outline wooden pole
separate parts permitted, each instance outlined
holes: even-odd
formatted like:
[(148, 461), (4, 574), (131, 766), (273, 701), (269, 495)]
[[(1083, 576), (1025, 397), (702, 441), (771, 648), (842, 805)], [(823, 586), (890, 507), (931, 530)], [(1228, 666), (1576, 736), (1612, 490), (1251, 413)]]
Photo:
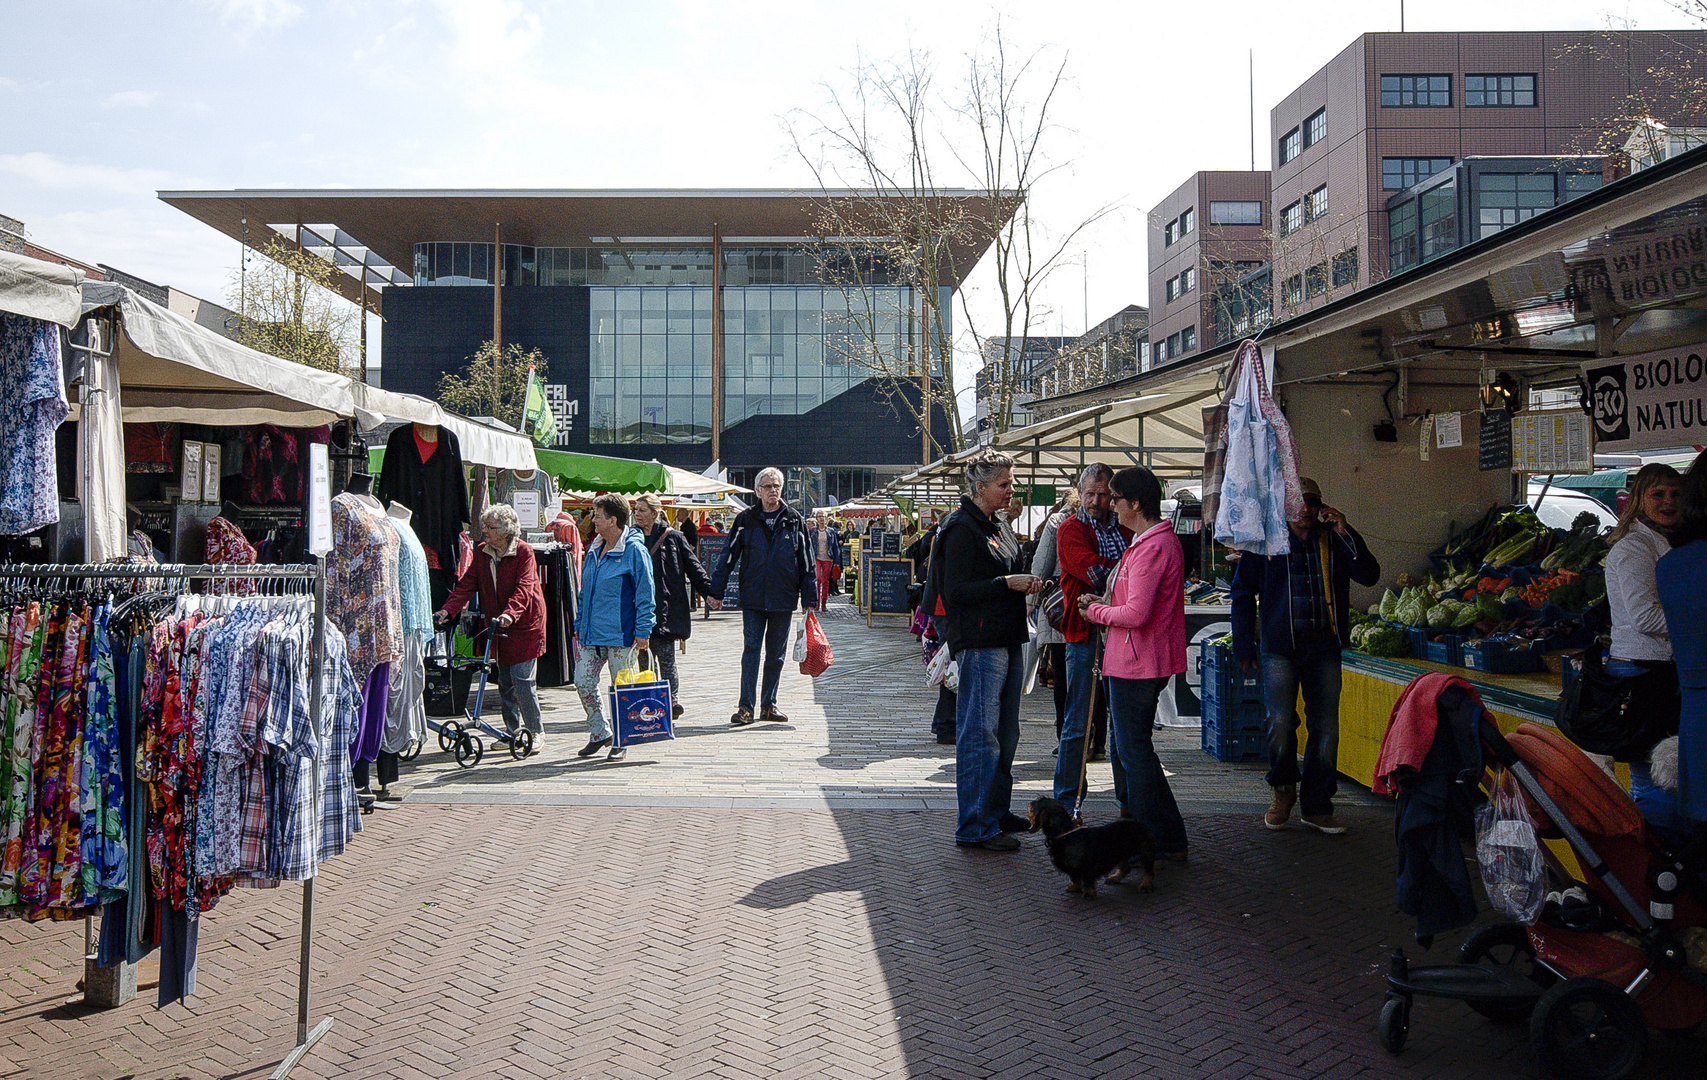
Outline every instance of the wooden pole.
[(502, 254), (501, 223), (494, 223), (494, 286), (493, 339), (495, 350), (493, 371), (494, 393), (492, 404), (493, 416), (497, 415), (501, 398), (501, 372), (503, 351), (501, 298), (504, 261)]
[(724, 314), (722, 305), (723, 265), (722, 242), (719, 225), (715, 222), (712, 227), (712, 332), (711, 355), (712, 362), (711, 381), (711, 452), (714, 463), (721, 463), (721, 439), (724, 415), (724, 395), (723, 391), (725, 358), (724, 337)]
[(932, 460), (931, 450), (930, 377), (931, 350), (930, 323), (930, 299), (921, 292), (923, 301), (921, 311), (921, 325), (923, 340), (922, 359), (922, 407), (921, 411), (922, 451), (922, 465), (929, 465)]

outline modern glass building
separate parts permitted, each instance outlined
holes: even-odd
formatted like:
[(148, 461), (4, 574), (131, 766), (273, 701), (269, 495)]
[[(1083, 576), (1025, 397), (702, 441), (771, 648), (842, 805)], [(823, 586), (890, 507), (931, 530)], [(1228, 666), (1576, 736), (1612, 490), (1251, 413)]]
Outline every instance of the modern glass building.
[[(938, 331), (917, 290), (897, 281), (856, 241), (821, 242), (814, 235), (821, 194), (770, 191), (584, 192), (253, 192), (161, 192), (162, 199), (252, 245), (273, 234), (303, 243), (346, 270), (345, 292), (385, 316), (380, 377), (387, 388), (433, 396), (444, 373), (460, 370), (481, 343), (494, 337), (543, 352), (565, 424), (564, 448), (658, 460), (698, 470), (717, 458), (738, 477), (770, 464), (790, 468), (791, 483), (809, 503), (857, 496), (922, 463), (922, 431), (899, 395), (918, 405), (926, 359), (934, 383), (941, 375)], [(990, 242), (978, 237), (958, 242), (946, 261), (958, 272), (939, 283), (945, 334), (952, 340), (952, 293)], [(932, 410), (934, 438), (947, 443), (947, 422), (939, 406)], [(984, 200), (981, 193), (954, 191), (936, 198)]]

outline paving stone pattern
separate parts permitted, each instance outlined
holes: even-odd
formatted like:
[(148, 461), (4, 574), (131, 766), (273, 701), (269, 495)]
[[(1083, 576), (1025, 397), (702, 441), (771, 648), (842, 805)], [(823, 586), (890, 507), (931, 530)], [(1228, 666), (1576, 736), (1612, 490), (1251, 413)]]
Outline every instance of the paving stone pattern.
[[(1390, 809), (1364, 791), (1347, 794), (1347, 838), (1260, 829), (1261, 767), (1216, 765), (1179, 733), (1159, 741), (1188, 815), (1192, 863), (1161, 869), (1154, 894), (1111, 886), (1094, 902), (1068, 895), (1035, 836), (1015, 855), (968, 852), (952, 847), (952, 754), (930, 742), (916, 651), (900, 627), (874, 629), (832, 610), (838, 676), (811, 684), (790, 669), (781, 703), (794, 722), (727, 731), (738, 662), (738, 618), (713, 618), (684, 657), (691, 719), (676, 744), (636, 753), (623, 765), (569, 763), (586, 730), (573, 696), (552, 690), (549, 752), (522, 764), (501, 757), (462, 772), (432, 749), (406, 770), (407, 801), (367, 819), (368, 829), (317, 881), (313, 1016), (336, 1020), (293, 1077), (722, 1078), (1443, 1077), (1532, 1077), (1524, 1030), (1490, 1024), (1457, 1003), (1418, 1000), (1408, 1051), (1392, 1059), (1374, 1041), (1386, 958), (1396, 944), (1419, 956), (1394, 905)], [(80, 974), (81, 926), (0, 923), (0, 1078), (266, 1077), (294, 1041), (299, 888), (230, 895), (202, 924), (198, 997), (157, 1010), (150, 993), (109, 1012), (65, 1004)], [(1052, 710), (1042, 690), (1027, 705), (1020, 783), (1027, 795), (1047, 788)], [(1699, 1049), (1656, 1038), (1644, 1077), (1701, 1076)], [(1093, 785), (1106, 789), (1106, 766), (1093, 766)], [(1099, 793), (1092, 816), (1113, 812)]]

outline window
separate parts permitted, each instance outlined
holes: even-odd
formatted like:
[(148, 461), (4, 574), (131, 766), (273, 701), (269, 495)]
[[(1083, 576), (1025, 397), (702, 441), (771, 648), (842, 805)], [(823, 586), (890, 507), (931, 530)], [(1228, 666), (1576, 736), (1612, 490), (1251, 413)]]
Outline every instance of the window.
[(1327, 292), (1328, 269), (1327, 264), (1323, 263), (1309, 268), (1305, 271), (1305, 294), (1308, 299), (1323, 295)]
[(1603, 178), (1599, 173), (1568, 173), (1563, 175), (1563, 201), (1569, 201), (1579, 196), (1598, 189), (1602, 186)]
[(1303, 148), (1308, 148), (1324, 140), (1327, 134), (1326, 123), (1326, 112), (1325, 107), (1318, 110), (1306, 119), (1303, 129)]
[(1356, 287), (1359, 271), (1358, 249), (1353, 247), (1334, 255), (1332, 262), (1332, 283), (1335, 288), (1348, 287)]
[(1279, 159), (1281, 166), (1285, 165), (1297, 157), (1301, 151), (1300, 129), (1296, 127), (1286, 133), (1279, 141)]
[(1170, 246), (1178, 240), (1177, 226), (1178, 224), (1177, 219), (1168, 221), (1164, 228), (1164, 247)]
[(1413, 198), (1388, 211), (1389, 256), (1388, 273), (1396, 273), (1418, 263), (1417, 241), (1417, 201)]
[(1302, 303), (1303, 295), (1302, 275), (1295, 275), (1284, 280), (1282, 302), (1284, 307), (1295, 307)]
[(1299, 230), (1303, 224), (1303, 217), (1302, 206), (1300, 202), (1295, 202), (1280, 210), (1280, 236), (1285, 237)]
[(1451, 107), (1451, 75), (1381, 75), (1381, 107)]
[(1557, 203), (1555, 178), (1552, 173), (1535, 175), (1484, 173), (1479, 179), (1478, 208), (1478, 237), (1489, 236), (1553, 207)]
[(1181, 214), (1178, 220), (1180, 224), (1179, 231), (1179, 236), (1183, 236), (1192, 232), (1195, 226), (1195, 211), (1193, 207), (1187, 207)]
[(1179, 278), (1176, 276), (1167, 279), (1165, 283), (1165, 294), (1166, 302), (1170, 303), (1176, 300), (1180, 294), (1179, 291)]
[(1195, 326), (1190, 326), (1183, 329), (1180, 333), (1180, 349), (1181, 353), (1186, 353), (1195, 350), (1196, 346), (1196, 331)]
[(1422, 193), (1419, 198), (1419, 230), (1421, 238), (1421, 259), (1425, 261), (1447, 252), (1457, 246), (1456, 183), (1443, 183)]
[(1328, 195), (1327, 186), (1324, 184), (1311, 191), (1305, 201), (1305, 221), (1316, 221), (1326, 216), (1328, 205)]
[(1450, 158), (1382, 158), (1383, 190), (1401, 190), (1410, 187), (1451, 166), (1454, 161)]
[(1178, 217), (1167, 222), (1164, 228), (1164, 246), (1171, 246), (1193, 230), (1195, 223), (1195, 209), (1188, 206)]
[(1187, 293), (1191, 292), (1196, 286), (1196, 268), (1188, 268), (1177, 275), (1168, 279), (1165, 284), (1165, 294), (1167, 302), (1172, 302)]
[(1210, 203), (1210, 221), (1212, 225), (1261, 225), (1263, 204), (1259, 201), (1218, 201)]
[(1533, 106), (1537, 104), (1536, 91), (1536, 76), (1532, 74), (1480, 74), (1465, 76), (1464, 93), (1464, 103), (1466, 107)]
[(1182, 354), (1181, 337), (1181, 333), (1177, 332), (1168, 337), (1165, 344), (1166, 348), (1166, 356), (1170, 359)]

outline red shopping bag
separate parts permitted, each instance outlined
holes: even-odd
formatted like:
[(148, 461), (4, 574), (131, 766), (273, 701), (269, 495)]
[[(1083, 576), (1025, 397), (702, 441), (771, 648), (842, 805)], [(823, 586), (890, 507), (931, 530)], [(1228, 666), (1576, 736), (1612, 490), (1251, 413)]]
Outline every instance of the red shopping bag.
[(805, 630), (807, 650), (806, 658), (799, 663), (801, 673), (815, 678), (829, 668), (833, 662), (833, 651), (814, 610), (808, 610), (805, 615)]

